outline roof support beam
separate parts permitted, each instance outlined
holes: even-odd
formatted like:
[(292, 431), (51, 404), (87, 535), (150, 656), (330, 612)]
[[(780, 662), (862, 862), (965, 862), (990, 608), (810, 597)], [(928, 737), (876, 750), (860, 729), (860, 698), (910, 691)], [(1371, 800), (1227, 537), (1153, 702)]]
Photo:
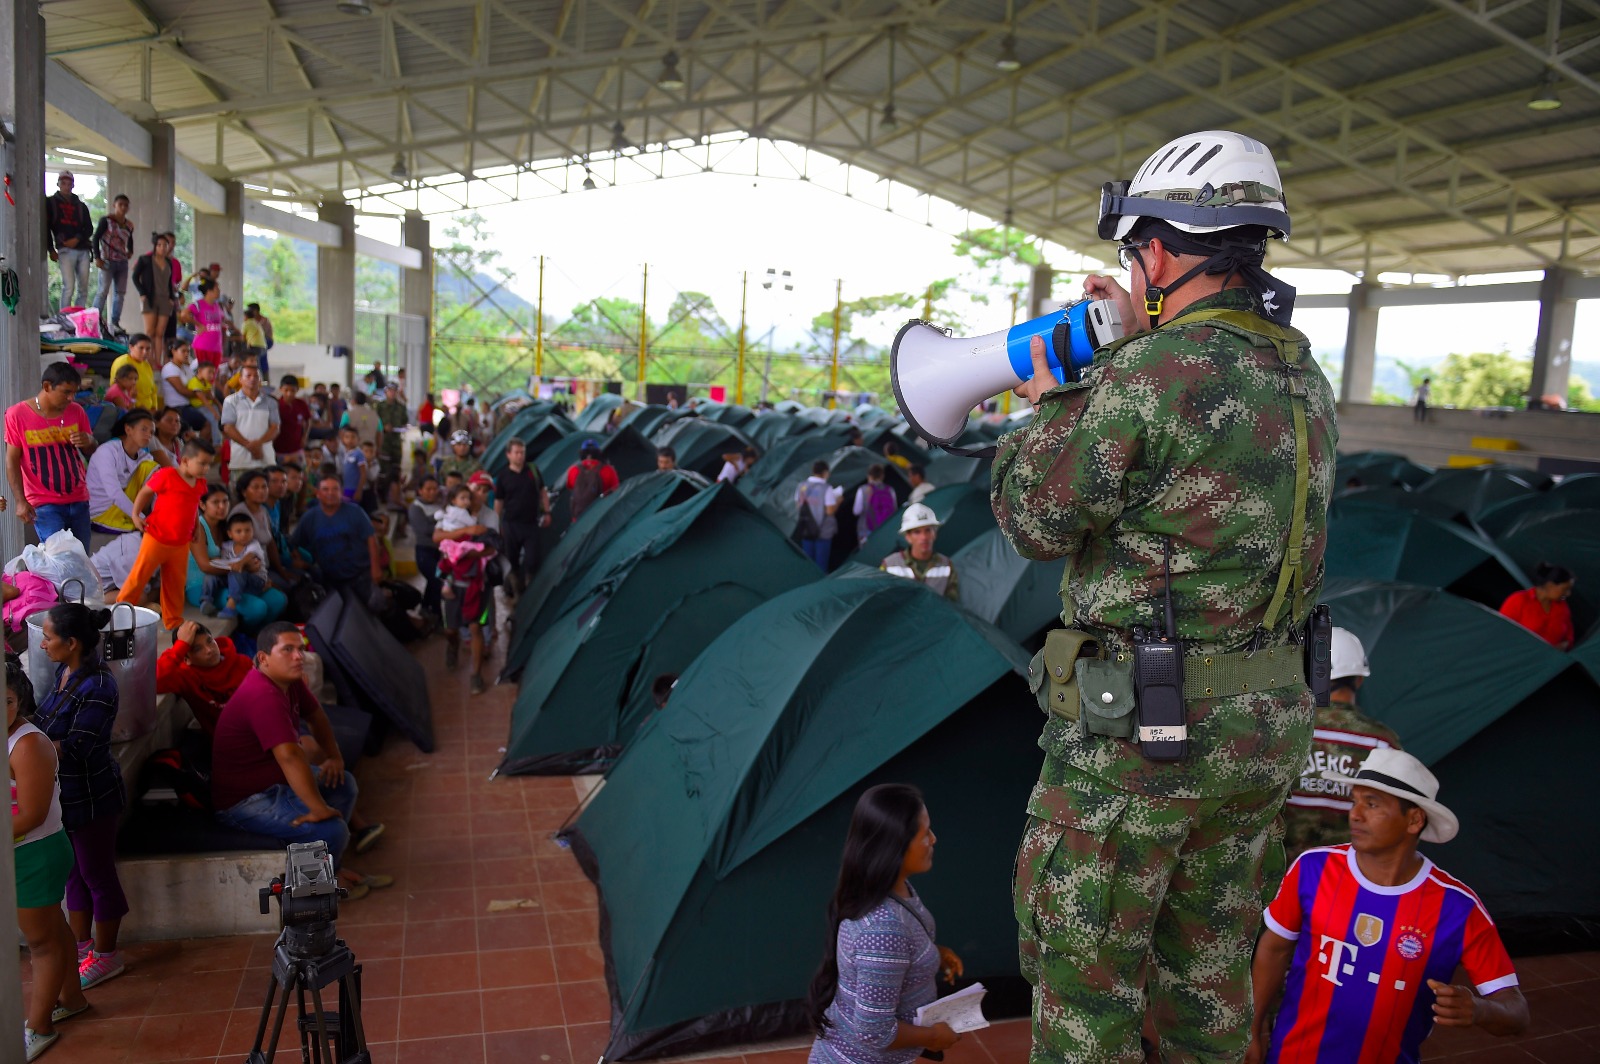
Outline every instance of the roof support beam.
[(85, 148), (123, 165), (146, 168), (152, 165), (153, 155), (150, 135), (144, 127), (112, 105), (59, 62), (50, 60), (45, 63), (45, 115), (50, 128), (68, 130)]

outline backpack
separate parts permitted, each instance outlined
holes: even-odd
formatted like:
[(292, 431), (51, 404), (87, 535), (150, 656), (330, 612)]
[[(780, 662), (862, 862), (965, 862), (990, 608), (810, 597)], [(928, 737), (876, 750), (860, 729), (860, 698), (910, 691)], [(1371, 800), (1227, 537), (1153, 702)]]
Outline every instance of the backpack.
[(571, 493), (570, 514), (574, 524), (594, 501), (600, 497), (602, 486), (601, 471), (604, 467), (603, 463), (597, 461), (593, 466), (588, 466), (580, 462), (577, 468), (577, 474)]
[(801, 488), (798, 502), (799, 520), (796, 537), (802, 540), (816, 540), (831, 539), (837, 532), (836, 520), (826, 513), (826, 503), (829, 486), (825, 484), (806, 482)]
[(893, 489), (884, 484), (874, 485), (868, 484), (869, 496), (863, 517), (864, 526), (868, 532), (874, 531), (889, 521), (898, 508), (898, 502)]

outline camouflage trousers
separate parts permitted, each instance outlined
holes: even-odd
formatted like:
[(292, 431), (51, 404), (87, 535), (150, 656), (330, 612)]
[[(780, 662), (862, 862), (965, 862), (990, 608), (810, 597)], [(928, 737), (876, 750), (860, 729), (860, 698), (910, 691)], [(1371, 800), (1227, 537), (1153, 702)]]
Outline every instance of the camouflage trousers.
[(1288, 785), (1217, 798), (1171, 799), (1119, 791), (1099, 778), (1047, 761), (1044, 779), (1034, 792), (1013, 878), (1022, 972), (1034, 985), (1032, 1064), (1141, 1064), (1140, 1032), (1148, 1004), (1167, 1064), (1239, 1061), (1247, 1047), (1252, 1014), (1250, 963), (1261, 917), (1263, 864), (1274, 885), (1282, 874), (1281, 825), (1275, 824)]

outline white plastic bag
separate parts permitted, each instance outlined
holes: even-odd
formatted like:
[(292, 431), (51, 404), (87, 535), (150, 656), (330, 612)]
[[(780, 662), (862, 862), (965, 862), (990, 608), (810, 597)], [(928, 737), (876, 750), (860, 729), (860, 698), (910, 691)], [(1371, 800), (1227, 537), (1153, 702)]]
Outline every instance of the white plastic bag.
[(81, 583), (84, 604), (100, 608), (104, 603), (99, 576), (89, 559), (82, 545), (70, 531), (63, 529), (53, 534), (40, 546), (29, 545), (23, 549), (22, 562), (24, 568), (51, 581), (60, 592), (75, 600)]

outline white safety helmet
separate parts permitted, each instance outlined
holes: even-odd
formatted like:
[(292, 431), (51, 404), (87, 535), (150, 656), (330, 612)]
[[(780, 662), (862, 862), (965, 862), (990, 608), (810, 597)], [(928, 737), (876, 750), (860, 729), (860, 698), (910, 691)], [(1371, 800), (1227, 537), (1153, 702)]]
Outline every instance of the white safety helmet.
[(899, 531), (903, 534), (915, 529), (927, 527), (940, 527), (941, 523), (932, 509), (925, 504), (917, 503), (907, 507), (903, 515)]
[(1140, 167), (1131, 182), (1111, 182), (1103, 186), (1098, 232), (1102, 239), (1126, 240), (1140, 217), (1159, 218), (1179, 230), (1192, 233), (1208, 233), (1246, 225), (1263, 226), (1282, 239), (1290, 234), (1290, 220), (1278, 170), (1269, 149), (1259, 141), (1231, 131), (1208, 130), (1179, 137), (1157, 150)]
[(1354, 676), (1369, 677), (1371, 673), (1363, 646), (1358, 637), (1346, 629), (1339, 627), (1333, 627), (1331, 635), (1330, 666), (1331, 679), (1340, 679)]

